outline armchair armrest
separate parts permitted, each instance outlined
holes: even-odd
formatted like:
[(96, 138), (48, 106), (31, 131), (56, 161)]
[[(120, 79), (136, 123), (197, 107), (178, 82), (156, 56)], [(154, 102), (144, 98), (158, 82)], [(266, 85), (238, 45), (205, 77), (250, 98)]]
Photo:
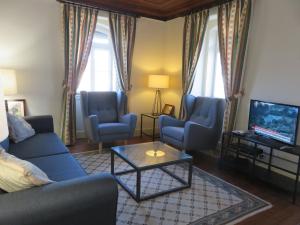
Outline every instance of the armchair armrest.
[(183, 127), (185, 123), (185, 121), (182, 121), (174, 118), (170, 116), (165, 115), (161, 115), (159, 118), (159, 125), (160, 129), (165, 126), (172, 126), (179, 127)]
[(129, 137), (131, 137), (135, 134), (134, 133), (136, 126), (137, 119), (137, 115), (132, 113), (128, 113), (128, 114), (121, 116), (119, 121), (122, 123), (124, 123), (128, 124), (130, 128), (130, 132)]
[(216, 135), (215, 130), (214, 128), (204, 126), (200, 124), (194, 122), (188, 121), (185, 125), (184, 140), (184, 144), (185, 150), (193, 150), (198, 148), (207, 149), (211, 148), (213, 143)]
[(116, 215), (118, 192), (117, 184), (114, 179), (109, 175), (104, 174), (100, 175), (89, 176), (62, 182), (58, 182), (43, 186), (22, 191), (4, 194), (0, 196), (0, 224), (36, 225), (81, 225), (85, 224), (94, 225), (114, 225), (116, 222)]
[(25, 117), (25, 119), (32, 127), (35, 131), (37, 133), (43, 133), (54, 132), (53, 117), (50, 115), (44, 115), (42, 116), (35, 116)]
[(163, 131), (162, 132), (163, 127), (168, 126), (180, 127), (184, 127), (185, 121), (178, 120), (170, 116), (165, 115), (161, 115), (159, 118), (159, 124), (160, 138), (162, 142), (164, 142), (164, 138)]
[(96, 115), (90, 115), (84, 118), (84, 122), (86, 133), (89, 139), (95, 143), (98, 143), (99, 139), (98, 132), (98, 127), (97, 129), (98, 123), (98, 119)]

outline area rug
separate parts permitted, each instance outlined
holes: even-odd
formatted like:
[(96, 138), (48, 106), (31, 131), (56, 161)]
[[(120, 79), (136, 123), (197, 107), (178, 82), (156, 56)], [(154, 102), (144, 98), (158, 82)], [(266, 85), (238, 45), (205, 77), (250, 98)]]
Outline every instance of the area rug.
[[(117, 216), (117, 225), (187, 225), (234, 224), (271, 207), (271, 204), (245, 191), (222, 180), (198, 168), (193, 167), (193, 179), (191, 188), (169, 194), (139, 203), (135, 202), (119, 185), (119, 192)], [(141, 194), (148, 194), (178, 186), (180, 183), (159, 169), (155, 169), (142, 173), (142, 185)], [(96, 150), (91, 152), (73, 154), (88, 174), (95, 174), (105, 172), (110, 172), (110, 153), (99, 154)], [(187, 169), (185, 165), (180, 165), (176, 166), (168, 166), (167, 169), (175, 173), (176, 175), (187, 179)], [(135, 190), (136, 174), (132, 173), (120, 177), (129, 187)], [(116, 172), (129, 169), (131, 167), (117, 157), (115, 163), (115, 168)]]

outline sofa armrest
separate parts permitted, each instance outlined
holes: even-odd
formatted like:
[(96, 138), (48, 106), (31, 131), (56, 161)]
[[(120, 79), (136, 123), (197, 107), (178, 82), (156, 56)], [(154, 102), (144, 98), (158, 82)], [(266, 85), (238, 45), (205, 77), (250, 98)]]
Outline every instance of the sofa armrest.
[(105, 174), (94, 175), (61, 182), (58, 182), (43, 186), (29, 189), (22, 191), (0, 195), (0, 224), (32, 225), (100, 225), (112, 225), (116, 224), (116, 216), (118, 192), (117, 184), (111, 175)]
[(84, 123), (86, 134), (91, 141), (95, 143), (98, 143), (99, 139), (98, 130), (98, 119), (96, 115), (89, 115), (89, 116), (84, 118)]
[(128, 114), (121, 116), (119, 121), (122, 123), (126, 123), (130, 128), (130, 132), (129, 136), (132, 137), (133, 137), (136, 126), (137, 119), (137, 115), (132, 113), (128, 113)]
[(32, 127), (35, 131), (37, 133), (43, 133), (54, 132), (53, 117), (50, 115), (44, 115), (42, 116), (35, 116), (25, 117), (25, 119)]

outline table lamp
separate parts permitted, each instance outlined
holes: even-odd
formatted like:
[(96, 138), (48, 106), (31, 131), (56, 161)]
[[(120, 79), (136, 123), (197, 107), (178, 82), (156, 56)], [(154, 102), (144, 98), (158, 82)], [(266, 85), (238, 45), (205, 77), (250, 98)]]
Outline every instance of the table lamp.
[(6, 69), (0, 69), (0, 77), (2, 85), (3, 90), (3, 94), (6, 96), (17, 94), (17, 89), (16, 74), (14, 70)]
[(152, 115), (160, 115), (161, 113), (162, 104), (161, 99), (161, 94), (160, 89), (164, 89), (169, 87), (169, 76), (167, 75), (149, 75), (148, 83), (148, 87), (153, 88), (157, 89), (156, 90), (153, 106), (152, 111)]
[[(3, 141), (7, 141), (8, 133), (7, 118), (6, 113), (5, 100), (4, 102), (3, 88), (1, 86), (3, 82), (2, 81), (0, 77), (0, 144), (3, 144)], [(2, 147), (4, 147), (3, 145)]]

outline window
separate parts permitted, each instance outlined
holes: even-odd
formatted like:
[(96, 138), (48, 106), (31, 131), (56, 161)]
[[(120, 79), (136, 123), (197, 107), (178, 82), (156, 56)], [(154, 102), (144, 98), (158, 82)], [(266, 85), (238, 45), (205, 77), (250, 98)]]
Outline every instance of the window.
[(195, 96), (201, 96), (221, 98), (225, 98), (221, 66), (220, 57), (218, 35), (217, 13), (212, 13), (209, 18), (202, 48), (197, 66), (195, 72), (196, 74), (191, 94)]
[(94, 35), (93, 42), (90, 54), (87, 65), (79, 85), (77, 92), (83, 91), (112, 91), (117, 89), (117, 81), (116, 72), (113, 53), (112, 44), (109, 35), (109, 31), (108, 18), (99, 16), (97, 22), (96, 30)]

